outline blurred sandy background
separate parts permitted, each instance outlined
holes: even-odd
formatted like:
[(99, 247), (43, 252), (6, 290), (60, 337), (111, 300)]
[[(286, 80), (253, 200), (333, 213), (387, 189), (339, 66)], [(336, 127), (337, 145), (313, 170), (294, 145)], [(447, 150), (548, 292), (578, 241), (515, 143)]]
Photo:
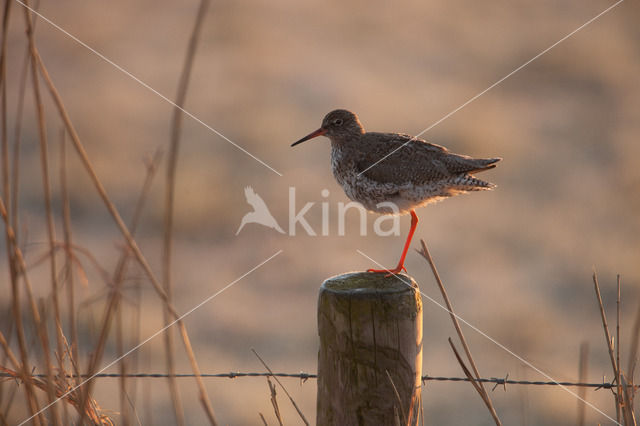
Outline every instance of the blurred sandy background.
[[(337, 236), (337, 202), (348, 200), (330, 173), (328, 139), (321, 138), (292, 149), (288, 145), (318, 127), (325, 113), (339, 107), (356, 111), (367, 130), (418, 133), (614, 3), (603, 1), (453, 1), (378, 2), (214, 1), (208, 11), (188, 93), (186, 109), (280, 172), (279, 176), (196, 122), (185, 116), (178, 168), (174, 270), (176, 306), (183, 313), (279, 250), (283, 253), (190, 315), (186, 323), (203, 372), (264, 371), (249, 349), (254, 347), (276, 372), (316, 371), (317, 344), (315, 311), (318, 287), (329, 275), (376, 266), (355, 251), (360, 250), (388, 267), (396, 264), (410, 221), (402, 217), (402, 237), (377, 237), (371, 232), (375, 215), (368, 215), (368, 237), (360, 237), (357, 214), (348, 215), (346, 238)], [(461, 154), (504, 157), (498, 168), (481, 176), (499, 185), (494, 192), (457, 197), (418, 211), (420, 221), (413, 247), (425, 238), (459, 315), (558, 380), (577, 380), (579, 343), (590, 343), (589, 382), (612, 378), (591, 279), (594, 266), (598, 271), (611, 324), (615, 314), (615, 276), (623, 275), (623, 366), (627, 365), (629, 334), (638, 302), (640, 209), (640, 5), (628, 0), (422, 136)], [(46, 23), (38, 20), (36, 33), (39, 49), (105, 187), (126, 219), (130, 216), (145, 174), (143, 159), (168, 146), (172, 106)], [(42, 1), (44, 15), (169, 98), (173, 98), (198, 2), (145, 1), (131, 2)], [(114, 267), (122, 241), (75, 155), (70, 158), (74, 240), (90, 250), (105, 268)], [(46, 249), (36, 124), (31, 92), (27, 94), (24, 120), (21, 185), (21, 236), (28, 258), (34, 262)], [(562, 389), (512, 386), (491, 393), (503, 424), (575, 424), (577, 400)], [(260, 424), (259, 411), (276, 424), (264, 378), (205, 380), (220, 424)], [(322, 189), (330, 190), (330, 236), (310, 237), (298, 226), (295, 238), (257, 225), (248, 225), (235, 237), (242, 216), (250, 210), (242, 191), (249, 184), (261, 195), (284, 230), (288, 229), (288, 187), (296, 187), (298, 211), (307, 201), (316, 203), (305, 218), (320, 233)], [(470, 384), (429, 383), (422, 393), (428, 425), (493, 424)], [(424, 299), (424, 374), (463, 376), (445, 339), (455, 333), (446, 312)], [(547, 380), (474, 331), (464, 329), (482, 376)], [(138, 242), (155, 269), (160, 274), (164, 163), (146, 208)], [(173, 414), (165, 382), (140, 381), (133, 399), (143, 424), (174, 424)], [(26, 46), (21, 6), (14, 4), (9, 39), (9, 123), (15, 123), (17, 91)], [(107, 291), (88, 261), (89, 284), (79, 288), (83, 341), (91, 348)], [(142, 279), (141, 338), (162, 326), (162, 305), (148, 283)], [(160, 336), (138, 351), (139, 372), (164, 371), (163, 342)], [(428, 296), (441, 300), (427, 264), (412, 251), (405, 266)], [(315, 420), (315, 382), (284, 381), (308, 419)], [(57, 210), (60, 197), (57, 175), (60, 123), (50, 101), (46, 102)], [(178, 381), (189, 425), (205, 421), (192, 379)], [(95, 394), (103, 409), (118, 411), (116, 380), (102, 379)], [(587, 399), (609, 415), (616, 417), (611, 392), (587, 390)], [(45, 264), (32, 272), (46, 297), (48, 269)], [(300, 423), (281, 392), (281, 408), (288, 424)], [(191, 372), (180, 342), (176, 339), (179, 372)], [(587, 408), (588, 424), (611, 424), (604, 416)], [(142, 273), (132, 267), (130, 290)], [(105, 363), (115, 356), (111, 345), (104, 357)], [(10, 297), (1, 298), (6, 318)], [(2, 291), (8, 294), (8, 279), (1, 279)], [(2, 277), (9, 277), (3, 260)]]

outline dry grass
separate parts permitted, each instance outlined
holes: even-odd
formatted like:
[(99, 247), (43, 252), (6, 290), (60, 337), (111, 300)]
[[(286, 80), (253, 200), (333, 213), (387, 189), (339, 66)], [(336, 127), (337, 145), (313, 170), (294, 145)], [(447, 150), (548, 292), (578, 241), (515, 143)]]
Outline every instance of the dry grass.
[[(161, 156), (157, 155), (148, 167), (146, 180), (141, 192), (131, 227), (127, 227), (100, 181), (36, 47), (32, 12), (27, 1), (24, 11), (34, 103), (36, 107), (39, 133), (42, 182), (49, 250), (40, 260), (50, 265), (51, 296), (48, 301), (42, 300), (38, 307), (25, 260), (13, 225), (18, 223), (16, 217), (10, 217), (8, 206), (16, 206), (13, 211), (17, 213), (18, 191), (10, 192), (10, 167), (6, 119), (7, 115), (6, 102), (3, 102), (3, 127), (4, 133), (2, 150), (3, 178), (3, 195), (0, 199), (0, 212), (5, 224), (5, 233), (12, 286), (12, 308), (20, 351), (20, 362), (13, 354), (3, 335), (2, 340), (5, 355), (14, 366), (15, 370), (2, 367), (4, 372), (24, 383), (25, 395), (30, 420), (37, 424), (47, 424), (47, 419), (55, 425), (70, 424), (70, 419), (66, 404), (57, 402), (66, 402), (75, 408), (80, 425), (87, 420), (95, 424), (108, 424), (112, 421), (101, 410), (91, 395), (94, 382), (91, 378), (99, 370), (114, 317), (118, 312), (118, 349), (122, 353), (122, 319), (120, 307), (122, 288), (128, 261), (133, 255), (142, 266), (168, 312), (167, 324), (177, 322), (195, 375), (203, 408), (211, 424), (216, 424), (213, 410), (199, 372), (199, 368), (185, 327), (166, 293), (159, 284), (133, 236), (138, 224), (143, 205)], [(90, 379), (80, 382), (67, 379), (79, 375), (80, 358), (73, 271), (77, 250), (72, 241), (66, 163), (64, 131), (60, 139), (60, 169), (63, 216), (64, 241), (62, 245), (57, 241), (52, 209), (49, 152), (44, 104), (40, 90), (41, 77), (48, 89), (65, 130), (71, 137), (71, 141), (98, 193), (124, 237), (126, 245), (111, 278), (106, 278), (105, 283), (111, 290), (100, 325), (99, 337), (90, 354), (85, 374)], [(38, 334), (40, 346), (37, 352), (27, 344), (23, 321), (21, 294), (21, 282), (26, 290), (32, 325)], [(6, 99), (6, 45), (10, 2), (5, 2), (3, 29), (2, 72), (1, 76), (3, 99)], [(67, 286), (68, 325), (72, 331), (70, 346), (63, 331), (63, 321), (60, 308), (63, 284)], [(203, 0), (184, 68), (188, 70), (195, 54), (194, 48), (198, 29), (201, 25), (207, 2)], [(56, 349), (51, 348), (46, 316), (49, 303), (53, 306), (53, 319)], [(43, 359), (38, 368), (43, 368), (48, 375), (45, 379), (31, 377), (33, 360), (37, 353)], [(171, 392), (174, 397), (176, 414), (179, 424), (184, 422), (175, 382), (171, 379)], [(60, 245), (65, 251), (65, 265), (61, 283), (56, 254)], [(47, 404), (39, 403), (34, 387), (46, 392)], [(178, 97), (185, 101), (187, 71)], [(13, 163), (14, 177), (18, 176), (19, 161)], [(174, 186), (175, 174), (170, 173), (168, 187)], [(167, 357), (171, 359), (173, 348), (170, 343), (167, 347)], [(126, 384), (122, 378), (121, 395), (125, 395)], [(179, 135), (179, 126), (176, 121), (174, 134)], [(19, 152), (19, 146), (16, 142), (15, 152)], [(8, 413), (3, 413), (3, 419), (7, 419)]]
[[(611, 337), (608, 324), (597, 275), (594, 271), (593, 276), (593, 281), (601, 318), (606, 343), (616, 384), (616, 389), (613, 393), (616, 412), (616, 421), (627, 426), (636, 425), (635, 415), (633, 409), (634, 396), (636, 391), (634, 387), (633, 374), (633, 369), (625, 374), (620, 363), (620, 298), (621, 286), (620, 275), (617, 276), (616, 323), (616, 338)], [(632, 340), (635, 345), (640, 334), (640, 328), (637, 323), (632, 333)], [(629, 353), (630, 365), (633, 365), (636, 354), (637, 348), (632, 345)]]
[(501, 426), (501, 422), (490, 398), (482, 382), (476, 381), (482, 377), (479, 372), (461, 328), (457, 317), (443, 283), (441, 279), (431, 255), (424, 240), (421, 240), (421, 249), (419, 252), (425, 259), (428, 263), (436, 280), (439, 289), (444, 300), (457, 334), (463, 347), (468, 360), (473, 370), (473, 375), (468, 369), (457, 351), (453, 342), (450, 338), (448, 340), (453, 352), (465, 375), (470, 381), (474, 388), (480, 396), (485, 404), (497, 426)]

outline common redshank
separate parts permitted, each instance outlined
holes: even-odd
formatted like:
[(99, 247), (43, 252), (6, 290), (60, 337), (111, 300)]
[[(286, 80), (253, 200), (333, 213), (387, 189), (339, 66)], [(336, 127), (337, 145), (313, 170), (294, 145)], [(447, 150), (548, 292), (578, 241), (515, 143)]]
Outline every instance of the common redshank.
[[(393, 269), (370, 269), (367, 271), (395, 274), (405, 270), (404, 263), (418, 220), (415, 209), (444, 198), (466, 192), (492, 189), (495, 185), (476, 178), (471, 174), (494, 168), (501, 158), (478, 159), (450, 152), (445, 148), (405, 134), (366, 132), (355, 113), (342, 109), (337, 109), (325, 115), (320, 128), (292, 144), (291, 147), (323, 134), (331, 140), (331, 167), (334, 176), (351, 200), (361, 203), (367, 210), (381, 214), (411, 214), (411, 226), (398, 265)], [(398, 207), (393, 210), (389, 202)]]

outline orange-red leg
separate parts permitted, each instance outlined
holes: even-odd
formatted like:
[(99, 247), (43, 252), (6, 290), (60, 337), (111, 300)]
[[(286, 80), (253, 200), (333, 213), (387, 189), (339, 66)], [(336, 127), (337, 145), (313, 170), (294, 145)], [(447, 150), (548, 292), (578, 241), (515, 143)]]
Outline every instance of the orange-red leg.
[(411, 226), (400, 259), (396, 268), (390, 270), (384, 269), (380, 270), (376, 269), (369, 269), (368, 272), (381, 273), (388, 273), (387, 277), (388, 276), (402, 272), (404, 270), (406, 273), (406, 269), (404, 266), (405, 259), (414, 233), (418, 223), (418, 218), (414, 210), (410, 210), (411, 218)]

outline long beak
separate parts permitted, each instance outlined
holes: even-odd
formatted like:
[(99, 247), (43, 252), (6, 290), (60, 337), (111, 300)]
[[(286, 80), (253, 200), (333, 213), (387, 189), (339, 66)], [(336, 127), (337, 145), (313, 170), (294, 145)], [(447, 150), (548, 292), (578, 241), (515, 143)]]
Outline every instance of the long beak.
[(292, 147), (310, 139), (323, 135), (326, 133), (326, 129), (320, 128), (299, 140), (293, 143), (291, 146)]

